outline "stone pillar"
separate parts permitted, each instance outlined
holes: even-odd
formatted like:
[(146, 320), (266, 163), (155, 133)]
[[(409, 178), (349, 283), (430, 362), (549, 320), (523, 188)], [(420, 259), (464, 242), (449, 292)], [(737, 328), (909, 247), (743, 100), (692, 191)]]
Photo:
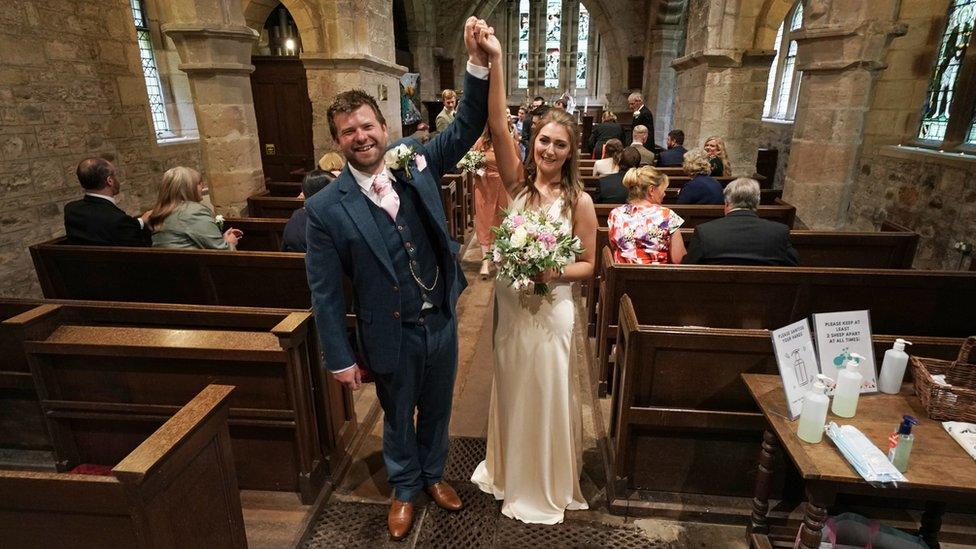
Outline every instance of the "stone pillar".
[(654, 142), (663, 147), (666, 145), (667, 132), (673, 129), (671, 125), (675, 103), (676, 71), (670, 66), (677, 56), (680, 44), (681, 30), (675, 27), (652, 27), (648, 32), (645, 59), (645, 102), (654, 115), (655, 129)]
[(250, 63), (251, 49), (258, 36), (257, 32), (244, 26), (239, 2), (233, 2), (240, 20), (236, 22), (223, 10), (209, 2), (210, 6), (187, 12), (187, 5), (173, 11), (187, 18), (162, 25), (162, 31), (174, 40), (182, 62), (179, 67), (188, 75), (199, 130), (202, 153), (202, 170), (209, 185), (211, 201), (219, 214), (239, 215), (246, 206), (246, 198), (264, 189), (263, 171), (249, 74), (255, 69)]
[(338, 150), (329, 130), (327, 110), (337, 93), (352, 89), (361, 89), (375, 97), (388, 125), (391, 141), (401, 137), (401, 116), (399, 86), (399, 79), (406, 71), (404, 67), (366, 55), (340, 57), (317, 54), (303, 54), (301, 58), (306, 68), (309, 96), (312, 105), (313, 121), (313, 142), (315, 158), (320, 158), (322, 154), (330, 150)]
[(871, 0), (853, 10), (848, 3), (837, 0), (817, 0), (805, 13), (804, 27), (793, 36), (798, 44), (797, 69), (803, 73), (798, 99), (790, 158), (784, 189), (784, 200), (796, 206), (799, 220), (811, 229), (841, 229), (846, 225), (851, 194), (857, 174), (866, 117), (870, 104), (873, 84), (877, 73), (885, 67), (883, 61), (888, 41), (894, 36), (904, 34), (905, 28), (893, 25), (898, 3), (894, 0)]
[(671, 127), (685, 131), (685, 147), (689, 149), (701, 147), (707, 137), (714, 135), (724, 138), (732, 167), (732, 175), (752, 175), (755, 171), (758, 139), (767, 79), (774, 52), (763, 50), (704, 50), (676, 59), (671, 65), (677, 73), (677, 99)]

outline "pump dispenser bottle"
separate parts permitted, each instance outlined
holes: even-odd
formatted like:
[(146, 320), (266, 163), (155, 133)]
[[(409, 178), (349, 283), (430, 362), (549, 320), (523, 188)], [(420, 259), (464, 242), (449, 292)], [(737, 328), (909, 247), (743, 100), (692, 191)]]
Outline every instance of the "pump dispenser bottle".
[(897, 431), (889, 436), (889, 447), (888, 458), (900, 473), (906, 472), (911, 451), (913, 446), (914, 436), (911, 432), (913, 425), (917, 425), (918, 421), (913, 416), (905, 415)]
[(833, 380), (822, 374), (818, 374), (812, 388), (805, 394), (798, 427), (797, 434), (800, 439), (809, 443), (818, 443), (822, 440), (829, 404), (829, 398), (826, 393), (828, 384), (833, 384)]
[(894, 341), (893, 347), (885, 352), (879, 380), (879, 390), (884, 393), (891, 394), (896, 394), (900, 392), (909, 355), (904, 351), (906, 344), (912, 345), (912, 343), (903, 339), (899, 338)]
[(863, 357), (856, 353), (851, 353), (845, 364), (844, 369), (839, 373), (831, 410), (835, 415), (846, 418), (850, 418), (855, 416), (863, 376), (858, 372), (858, 366)]

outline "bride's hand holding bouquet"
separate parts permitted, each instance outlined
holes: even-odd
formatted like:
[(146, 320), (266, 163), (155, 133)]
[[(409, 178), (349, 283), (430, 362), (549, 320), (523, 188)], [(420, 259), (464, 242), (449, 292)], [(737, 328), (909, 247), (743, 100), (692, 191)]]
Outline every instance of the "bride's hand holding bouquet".
[(491, 228), (496, 237), (490, 254), (498, 269), (498, 276), (509, 283), (515, 289), (539, 295), (549, 295), (551, 291), (549, 284), (558, 278), (568, 264), (583, 252), (580, 239), (572, 234), (571, 228), (559, 218), (551, 218), (542, 212), (533, 210), (523, 211), (512, 209), (507, 214), (500, 226)]

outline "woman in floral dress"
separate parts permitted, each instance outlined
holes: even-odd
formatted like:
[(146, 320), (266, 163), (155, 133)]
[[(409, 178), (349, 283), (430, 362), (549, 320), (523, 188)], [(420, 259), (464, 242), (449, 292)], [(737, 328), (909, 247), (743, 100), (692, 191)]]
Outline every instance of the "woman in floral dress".
[(668, 185), (668, 177), (650, 166), (629, 169), (622, 182), (629, 192), (628, 203), (612, 210), (608, 219), (610, 246), (614, 254), (614, 260), (619, 263), (642, 264), (680, 264), (687, 251), (678, 230), (684, 221), (677, 213), (661, 205)]

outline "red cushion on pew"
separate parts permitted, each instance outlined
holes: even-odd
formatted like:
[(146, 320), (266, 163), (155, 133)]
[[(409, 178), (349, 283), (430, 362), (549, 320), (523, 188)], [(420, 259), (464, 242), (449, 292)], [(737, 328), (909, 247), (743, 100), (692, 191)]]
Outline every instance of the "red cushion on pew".
[(80, 464), (67, 473), (71, 474), (90, 475), (99, 476), (113, 476), (112, 467), (98, 464)]

